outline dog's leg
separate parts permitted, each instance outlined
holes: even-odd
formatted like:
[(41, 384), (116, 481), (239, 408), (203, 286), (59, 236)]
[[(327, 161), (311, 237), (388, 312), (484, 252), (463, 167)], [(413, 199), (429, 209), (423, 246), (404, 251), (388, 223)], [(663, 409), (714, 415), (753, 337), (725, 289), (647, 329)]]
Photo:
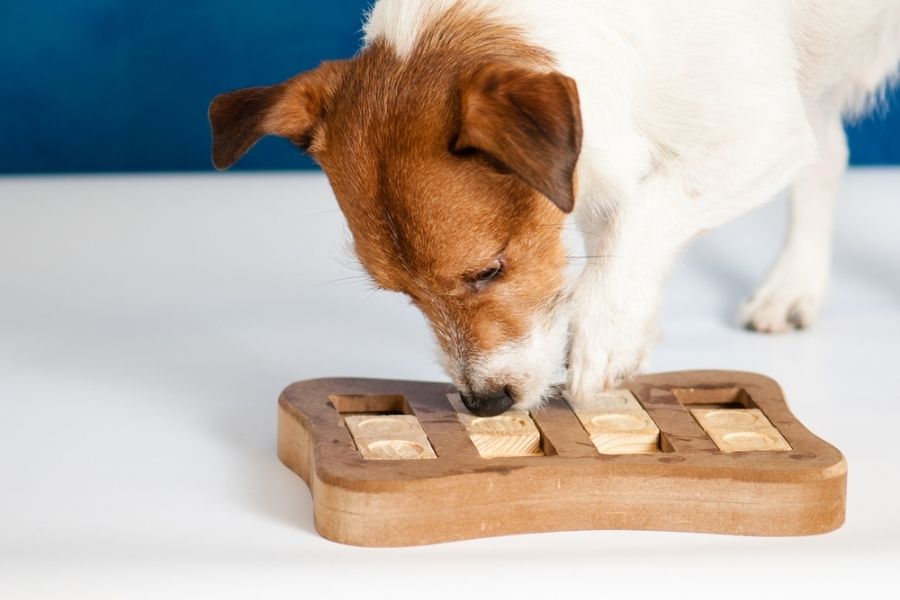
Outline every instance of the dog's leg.
[(568, 378), (569, 390), (577, 398), (588, 398), (594, 393), (613, 387), (621, 380), (639, 371), (659, 336), (658, 315), (661, 303), (662, 286), (678, 249), (693, 233), (693, 229), (684, 226), (684, 217), (674, 210), (675, 202), (663, 203), (644, 198), (617, 208), (612, 216), (593, 215), (587, 218), (581, 214), (578, 223), (584, 238), (587, 254), (585, 266), (573, 290), (570, 300), (570, 338)]
[(820, 152), (818, 160), (801, 173), (792, 188), (791, 217), (788, 235), (783, 249), (776, 263), (762, 284), (740, 309), (739, 318), (747, 328), (765, 332), (781, 332), (810, 325), (819, 313), (829, 285), (834, 205), (841, 178), (846, 169), (848, 154), (846, 139), (840, 119), (835, 113), (816, 122), (815, 130)]

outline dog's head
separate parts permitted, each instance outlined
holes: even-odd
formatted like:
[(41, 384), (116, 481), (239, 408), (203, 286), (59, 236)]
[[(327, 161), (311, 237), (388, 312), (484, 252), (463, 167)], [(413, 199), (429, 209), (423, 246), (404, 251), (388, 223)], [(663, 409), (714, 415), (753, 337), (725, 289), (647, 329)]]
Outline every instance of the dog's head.
[(532, 69), (513, 62), (470, 61), (454, 58), (399, 58), (377, 43), (352, 60), (329, 62), (277, 85), (239, 90), (218, 96), (210, 105), (214, 165), (222, 170), (234, 164), (262, 135), (273, 134), (289, 138), (322, 165), (349, 225), (356, 255), (378, 287), (405, 293), (429, 320), (442, 352), (442, 363), (472, 411), (483, 415), (500, 413), (514, 404), (525, 408), (539, 401), (562, 361), (566, 343), (564, 267), (567, 260), (559, 229), (574, 203), (574, 172), (581, 145), (581, 123), (575, 82), (551, 69)]

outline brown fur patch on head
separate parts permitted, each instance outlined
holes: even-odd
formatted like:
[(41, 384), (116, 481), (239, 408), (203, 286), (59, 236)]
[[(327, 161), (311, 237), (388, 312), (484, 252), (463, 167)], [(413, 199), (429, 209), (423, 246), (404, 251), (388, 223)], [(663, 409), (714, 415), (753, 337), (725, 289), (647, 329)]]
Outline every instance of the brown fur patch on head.
[[(402, 160), (385, 162), (374, 184), (375, 195), (371, 200), (347, 198), (342, 204), (354, 236), (356, 253), (376, 282), (383, 287), (406, 293), (431, 321), (446, 351), (459, 352), (450, 346), (465, 346), (473, 355), (525, 336), (535, 314), (560, 290), (565, 259), (559, 233), (565, 215), (527, 186), (513, 178), (503, 176), (481, 161), (458, 158), (445, 151), (443, 156), (412, 153)], [(501, 274), (476, 291), (470, 281), (498, 260), (503, 264)]]
[[(526, 64), (547, 71), (547, 57), (504, 28), (455, 22), (426, 31), (412, 54), (402, 59), (383, 43), (376, 41), (352, 62), (321, 130), (328, 140), (325, 149), (314, 154), (329, 177), (354, 238), (354, 248), (362, 264), (381, 287), (407, 293), (430, 320), (445, 351), (458, 353), (461, 346), (472, 356), (525, 336), (536, 313), (553, 301), (561, 289), (565, 258), (559, 230), (566, 215), (541, 195), (529, 176), (509, 176), (515, 161), (498, 169), (499, 152), (452, 152), (464, 126), (463, 95), (468, 86), (499, 53), (504, 57), (503, 67), (524, 76)], [(465, 282), (500, 258), (504, 271), (477, 293)], [(529, 145), (520, 152), (536, 154), (532, 165), (549, 159), (556, 149), (538, 146), (524, 133), (514, 142)], [(473, 33), (477, 39), (463, 38), (459, 32)], [(558, 101), (554, 86), (549, 101)], [(507, 126), (517, 115), (506, 115)]]
[[(375, 40), (352, 60), (329, 64), (272, 88), (235, 92), (215, 99), (210, 114), (214, 129), (216, 165), (229, 165), (264, 133), (282, 134), (308, 149), (327, 174), (349, 226), (359, 260), (380, 286), (406, 293), (427, 316), (444, 350), (461, 364), (527, 334), (536, 315), (556, 302), (563, 285), (564, 251), (559, 231), (573, 200), (572, 179), (581, 139), (576, 90), (572, 81), (552, 71), (552, 61), (545, 52), (526, 43), (517, 30), (457, 6), (421, 34), (412, 52), (400, 57), (382, 40)], [(470, 282), (495, 264), (503, 266), (496, 276), (474, 287)], [(240, 112), (255, 113), (241, 123)]]

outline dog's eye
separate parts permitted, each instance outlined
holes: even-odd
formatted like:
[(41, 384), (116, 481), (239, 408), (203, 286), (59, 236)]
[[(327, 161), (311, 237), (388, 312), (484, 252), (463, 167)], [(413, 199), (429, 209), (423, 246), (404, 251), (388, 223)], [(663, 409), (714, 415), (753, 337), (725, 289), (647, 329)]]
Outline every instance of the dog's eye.
[(498, 260), (494, 265), (477, 273), (476, 278), (477, 281), (489, 281), (493, 279), (501, 273), (502, 269), (502, 264)]
[(466, 277), (467, 282), (475, 291), (479, 291), (484, 288), (487, 284), (498, 277), (502, 272), (505, 266), (503, 261), (497, 259), (490, 266), (470, 276)]

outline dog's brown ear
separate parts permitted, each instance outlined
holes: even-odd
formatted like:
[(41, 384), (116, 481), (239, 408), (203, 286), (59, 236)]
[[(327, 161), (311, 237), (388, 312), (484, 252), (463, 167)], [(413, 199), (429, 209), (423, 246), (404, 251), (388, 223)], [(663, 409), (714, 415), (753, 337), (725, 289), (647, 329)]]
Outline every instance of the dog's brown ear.
[(461, 108), (461, 127), (451, 147), (456, 152), (477, 151), (515, 175), (548, 198), (564, 212), (569, 213), (574, 209), (574, 173), (581, 147), (582, 127), (577, 89), (574, 80), (557, 72), (542, 73), (503, 65), (493, 65), (479, 70), (463, 86)]
[(261, 137), (269, 134), (288, 138), (305, 150), (309, 147), (317, 126), (323, 117), (340, 84), (346, 61), (333, 61), (324, 63), (316, 69), (296, 76), (277, 85), (241, 89), (216, 96), (209, 106), (209, 119), (212, 131), (212, 157), (214, 166), (220, 170), (227, 169), (240, 159)]

